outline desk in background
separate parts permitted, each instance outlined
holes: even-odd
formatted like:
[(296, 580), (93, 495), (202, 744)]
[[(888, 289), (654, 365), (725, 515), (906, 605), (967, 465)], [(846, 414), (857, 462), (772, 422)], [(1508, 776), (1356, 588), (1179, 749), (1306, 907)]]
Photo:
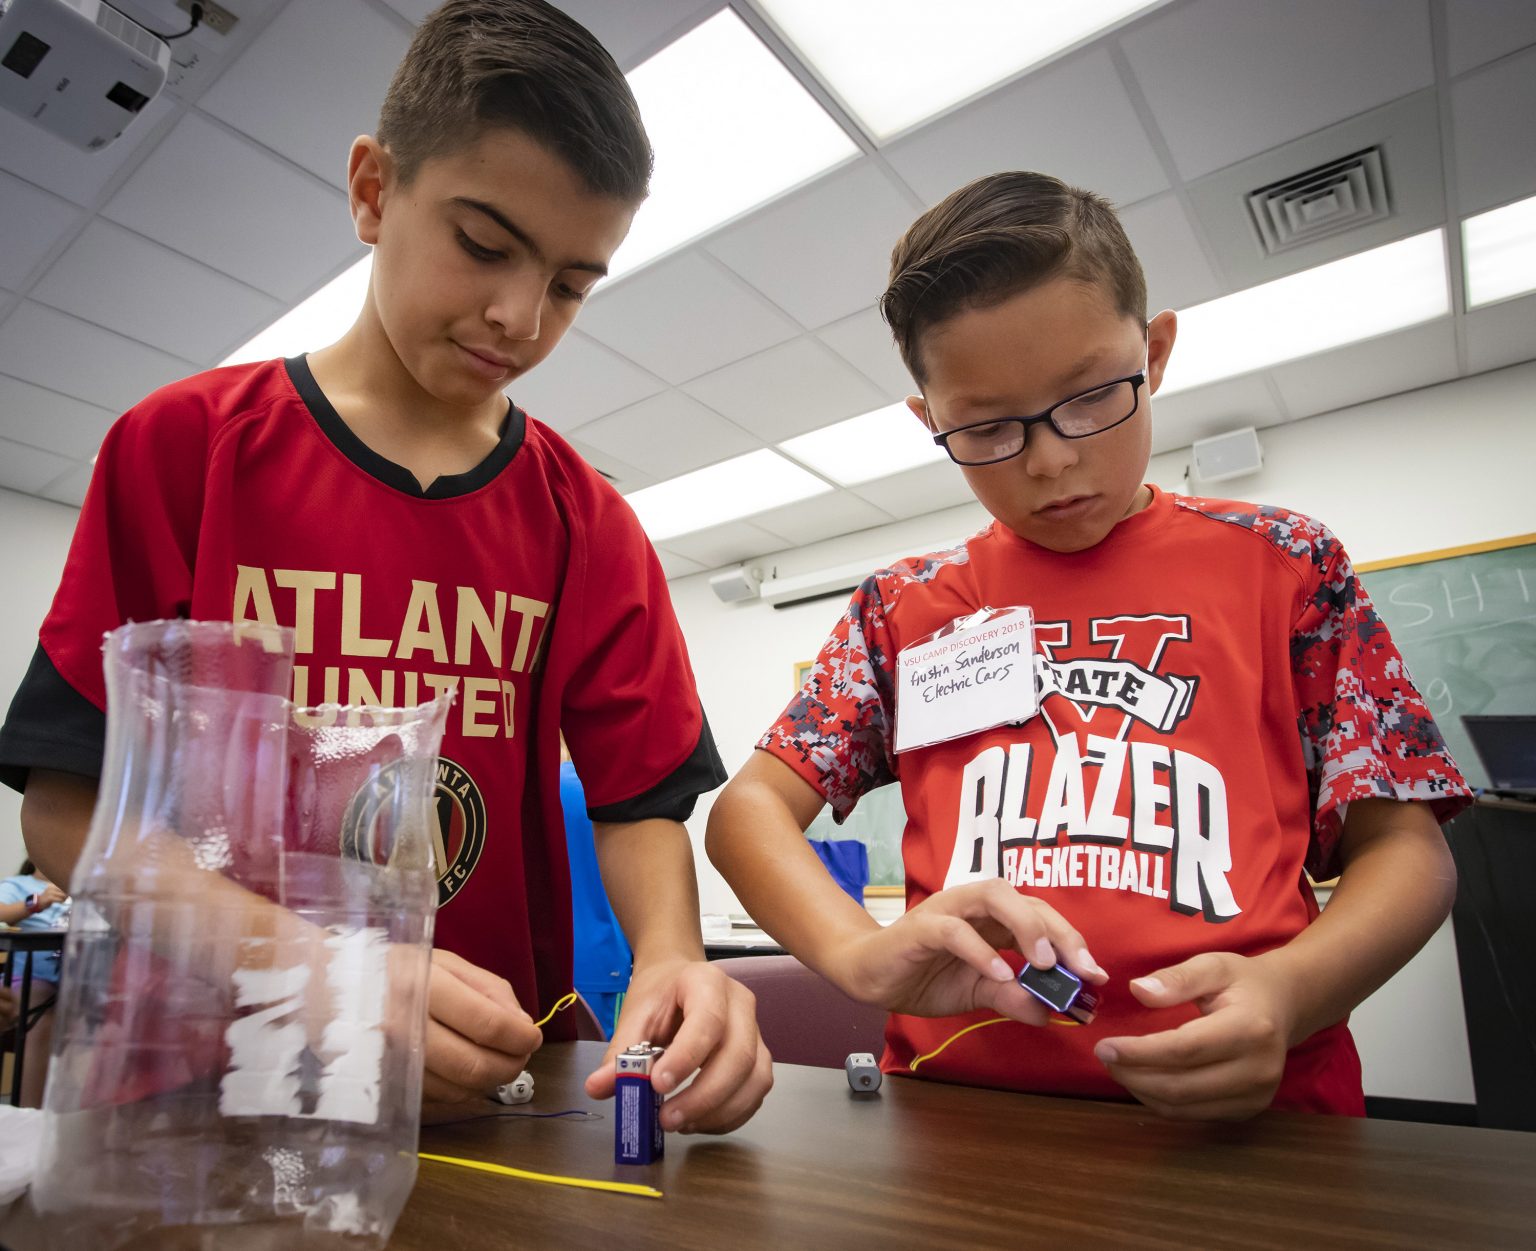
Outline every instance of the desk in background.
[[(0, 928), (0, 950), (6, 953), (3, 982), (8, 987), (12, 986), (16, 957), (28, 953), (46, 951), (61, 951), (68, 933), (67, 928), (29, 930)], [(31, 1002), (32, 972), (30, 959), (24, 959), (21, 979), (17, 1020), (12, 1032), (13, 1061), (10, 1102), (14, 1106), (20, 1105), (28, 1019)]]
[(669, 1137), (665, 1161), (651, 1169), (613, 1166), (611, 1105), (586, 1100), (580, 1081), (602, 1056), (602, 1043), (552, 1044), (535, 1055), (536, 1098), (529, 1110), (597, 1109), (598, 1121), (509, 1119), (423, 1129), (422, 1150), (560, 1174), (642, 1181), (665, 1191), (661, 1201), (615, 1196), (512, 1180), (424, 1161), (390, 1251), (469, 1251), (487, 1247), (719, 1248), (960, 1249), (1045, 1245), (1079, 1248), (1251, 1248), (1341, 1247), (1528, 1248), (1536, 1245), (1536, 1136), (1503, 1131), (1272, 1113), (1238, 1126), (1164, 1123), (1137, 1106), (1042, 1098), (887, 1077), (879, 1095), (852, 1095), (841, 1071), (776, 1065), (776, 1084), (764, 1107), (744, 1129), (724, 1137)]

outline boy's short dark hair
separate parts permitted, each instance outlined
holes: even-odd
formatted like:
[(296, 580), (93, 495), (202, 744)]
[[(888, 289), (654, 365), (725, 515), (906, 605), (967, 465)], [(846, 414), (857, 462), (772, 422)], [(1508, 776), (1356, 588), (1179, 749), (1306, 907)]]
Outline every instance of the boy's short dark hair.
[(594, 193), (637, 205), (646, 195), (654, 158), (632, 92), (612, 57), (584, 27), (544, 0), (449, 0), (422, 22), (393, 78), (381, 110), (377, 137), (391, 152), (403, 182), (411, 182), (426, 159), (456, 152), (477, 141), (488, 128), (513, 126), (563, 158)]
[(1146, 287), (1142, 268), (1113, 208), (1103, 197), (1068, 185), (1051, 176), (1032, 172), (1008, 172), (983, 177), (957, 190), (916, 220), (893, 249), (889, 285), (879, 304), (906, 365), (920, 386), (925, 381), (919, 346), (924, 331), (965, 309), (993, 306), (1053, 277), (1065, 276), (1101, 286), (1120, 313), (1146, 324)]

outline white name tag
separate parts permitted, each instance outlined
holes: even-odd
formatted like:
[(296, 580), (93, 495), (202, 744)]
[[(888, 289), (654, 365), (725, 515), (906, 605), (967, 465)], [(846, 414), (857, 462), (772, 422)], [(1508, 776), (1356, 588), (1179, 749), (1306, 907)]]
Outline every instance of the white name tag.
[(906, 647), (897, 656), (896, 753), (969, 735), (995, 726), (1024, 721), (1038, 712), (1031, 610), (1025, 606), (1000, 609), (986, 608), (958, 620), (935, 635)]

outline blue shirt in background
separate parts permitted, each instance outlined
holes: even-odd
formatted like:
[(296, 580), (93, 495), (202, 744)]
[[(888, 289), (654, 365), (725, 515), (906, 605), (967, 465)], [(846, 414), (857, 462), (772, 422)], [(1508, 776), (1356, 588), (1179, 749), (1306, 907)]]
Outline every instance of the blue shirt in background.
[(590, 1006), (607, 1035), (611, 1038), (620, 997), (630, 982), (633, 955), (606, 896), (597, 861), (592, 823), (587, 813), (584, 793), (572, 762), (565, 761), (560, 768), (560, 795), (564, 814), (571, 879), (574, 946), (574, 988)]
[[(21, 904), (30, 895), (43, 893), (50, 883), (36, 876), (18, 875), (0, 880), (0, 904)], [(17, 929), (28, 930), (60, 928), (65, 925), (66, 909), (65, 903), (57, 903), (18, 922)], [(56, 952), (25, 953), (32, 961), (32, 977), (55, 984), (59, 981), (60, 954)], [(12, 985), (19, 985), (23, 970), (17, 966), (12, 976)]]

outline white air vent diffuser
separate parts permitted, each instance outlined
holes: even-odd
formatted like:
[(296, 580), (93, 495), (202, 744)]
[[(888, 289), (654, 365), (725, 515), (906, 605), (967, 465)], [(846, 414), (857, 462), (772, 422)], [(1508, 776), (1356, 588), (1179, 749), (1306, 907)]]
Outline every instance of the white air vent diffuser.
[(1266, 254), (1273, 254), (1385, 218), (1392, 213), (1380, 147), (1371, 147), (1254, 190), (1246, 196), (1248, 209)]

